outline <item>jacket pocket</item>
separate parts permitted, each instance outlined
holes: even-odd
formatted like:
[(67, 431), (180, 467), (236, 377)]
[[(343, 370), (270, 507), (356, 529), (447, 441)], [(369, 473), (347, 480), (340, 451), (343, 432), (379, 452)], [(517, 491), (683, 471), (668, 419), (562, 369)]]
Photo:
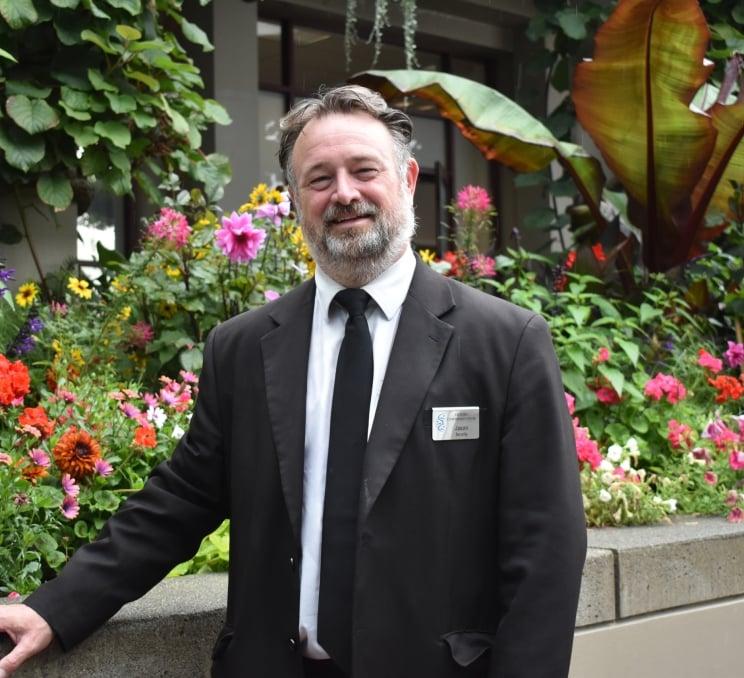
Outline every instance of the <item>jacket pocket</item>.
[(215, 642), (212, 653), (212, 660), (216, 661), (222, 656), (229, 646), (233, 638), (234, 633), (232, 627), (225, 625), (219, 633)]
[(478, 631), (465, 630), (461, 631), (455, 631), (444, 634), (440, 637), (448, 646), (452, 657), (456, 664), (464, 668), (469, 667), (491, 650), (495, 642), (495, 634), (493, 633)]

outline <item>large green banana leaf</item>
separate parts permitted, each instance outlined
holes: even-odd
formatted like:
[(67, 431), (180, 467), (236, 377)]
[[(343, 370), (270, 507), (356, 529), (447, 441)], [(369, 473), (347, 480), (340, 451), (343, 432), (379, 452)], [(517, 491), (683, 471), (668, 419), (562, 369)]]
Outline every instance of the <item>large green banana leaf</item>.
[(600, 163), (579, 146), (559, 141), (543, 124), (514, 102), (496, 90), (459, 76), (431, 71), (403, 70), (372, 70), (355, 75), (350, 81), (379, 91), (387, 100), (404, 95), (418, 96), (434, 102), (442, 116), (452, 121), (466, 138), (478, 148), (486, 158), (498, 161), (519, 172), (534, 172), (543, 169), (553, 161), (558, 161), (572, 177), (598, 224), (605, 225), (599, 207), (604, 178)]
[(578, 65), (575, 75), (573, 97), (579, 121), (596, 143), (609, 167), (624, 185), (630, 197), (632, 221), (643, 231), (644, 260), (651, 270), (665, 270), (684, 261), (704, 221), (691, 222), (692, 206), (690, 198), (701, 179), (714, 149), (717, 134), (710, 117), (690, 110), (690, 102), (711, 71), (703, 62), (710, 34), (697, 0), (621, 0), (612, 15), (596, 34), (594, 59)]

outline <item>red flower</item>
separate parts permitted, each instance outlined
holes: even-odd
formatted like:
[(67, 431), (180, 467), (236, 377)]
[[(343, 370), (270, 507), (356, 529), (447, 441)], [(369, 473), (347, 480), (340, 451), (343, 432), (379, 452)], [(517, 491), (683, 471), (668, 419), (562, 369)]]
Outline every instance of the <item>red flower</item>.
[(568, 254), (567, 254), (564, 266), (565, 269), (568, 270), (572, 269), (575, 263), (577, 256), (576, 250), (569, 250)]
[(71, 425), (61, 437), (53, 449), (53, 454), (58, 468), (63, 472), (78, 480), (95, 472), (95, 462), (102, 457), (99, 443), (85, 431)]
[(24, 364), (20, 361), (10, 362), (4, 355), (0, 354), (0, 405), (9, 406), (16, 406), (22, 404), (23, 399), (30, 389), (30, 379), (28, 370)]
[(154, 448), (157, 442), (155, 430), (149, 426), (140, 426), (135, 430), (135, 434), (133, 444), (146, 448)]
[(601, 386), (595, 390), (595, 394), (599, 402), (608, 405), (613, 405), (619, 403), (621, 399), (620, 395), (616, 392), (614, 388), (606, 386)]
[(605, 362), (609, 360), (611, 356), (609, 349), (606, 347), (601, 347), (598, 352), (597, 356), (595, 360), (599, 363)]
[(667, 437), (672, 447), (676, 449), (680, 447), (683, 443), (687, 448), (693, 444), (692, 431), (688, 425), (681, 423), (674, 419), (668, 420), (668, 433)]
[(598, 242), (591, 247), (591, 250), (596, 260), (600, 263), (604, 263), (606, 260), (606, 255), (603, 248), (602, 244)]
[(21, 426), (31, 426), (38, 430), (44, 438), (48, 438), (52, 434), (55, 425), (55, 421), (49, 419), (43, 407), (39, 406), (32, 408), (24, 408), (23, 412), (19, 417), (18, 421)]
[(722, 370), (723, 366), (723, 361), (716, 358), (704, 349), (700, 348), (698, 352), (699, 356), (697, 364), (709, 370), (714, 374), (716, 374)]
[(467, 269), (468, 264), (467, 259), (462, 253), (458, 252), (459, 253), (448, 251), (443, 254), (443, 260), (450, 263), (451, 267), (447, 275), (454, 277), (460, 277)]
[(744, 395), (744, 385), (734, 377), (721, 375), (713, 379), (708, 379), (709, 384), (713, 386), (718, 392), (715, 399), (716, 403), (723, 403), (730, 399), (737, 400)]

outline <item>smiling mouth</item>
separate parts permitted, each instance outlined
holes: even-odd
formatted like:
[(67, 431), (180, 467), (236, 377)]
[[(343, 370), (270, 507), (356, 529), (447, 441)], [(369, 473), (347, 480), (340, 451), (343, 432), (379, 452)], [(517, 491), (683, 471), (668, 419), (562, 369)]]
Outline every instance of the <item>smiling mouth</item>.
[(331, 226), (340, 225), (356, 221), (362, 219), (373, 219), (375, 215), (369, 214), (356, 214), (336, 219), (332, 219), (327, 221), (327, 225)]

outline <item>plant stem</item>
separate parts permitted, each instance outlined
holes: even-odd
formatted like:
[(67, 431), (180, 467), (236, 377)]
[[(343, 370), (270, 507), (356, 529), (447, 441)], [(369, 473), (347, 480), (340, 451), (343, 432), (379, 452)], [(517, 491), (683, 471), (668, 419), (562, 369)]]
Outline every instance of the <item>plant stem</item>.
[(47, 302), (51, 301), (51, 297), (46, 283), (45, 278), (39, 259), (32, 241), (28, 225), (25, 214), (25, 207), (22, 203), (17, 184), (14, 188), (14, 193), (16, 204), (20, 217), (27, 243), (39, 277), (43, 295)]

